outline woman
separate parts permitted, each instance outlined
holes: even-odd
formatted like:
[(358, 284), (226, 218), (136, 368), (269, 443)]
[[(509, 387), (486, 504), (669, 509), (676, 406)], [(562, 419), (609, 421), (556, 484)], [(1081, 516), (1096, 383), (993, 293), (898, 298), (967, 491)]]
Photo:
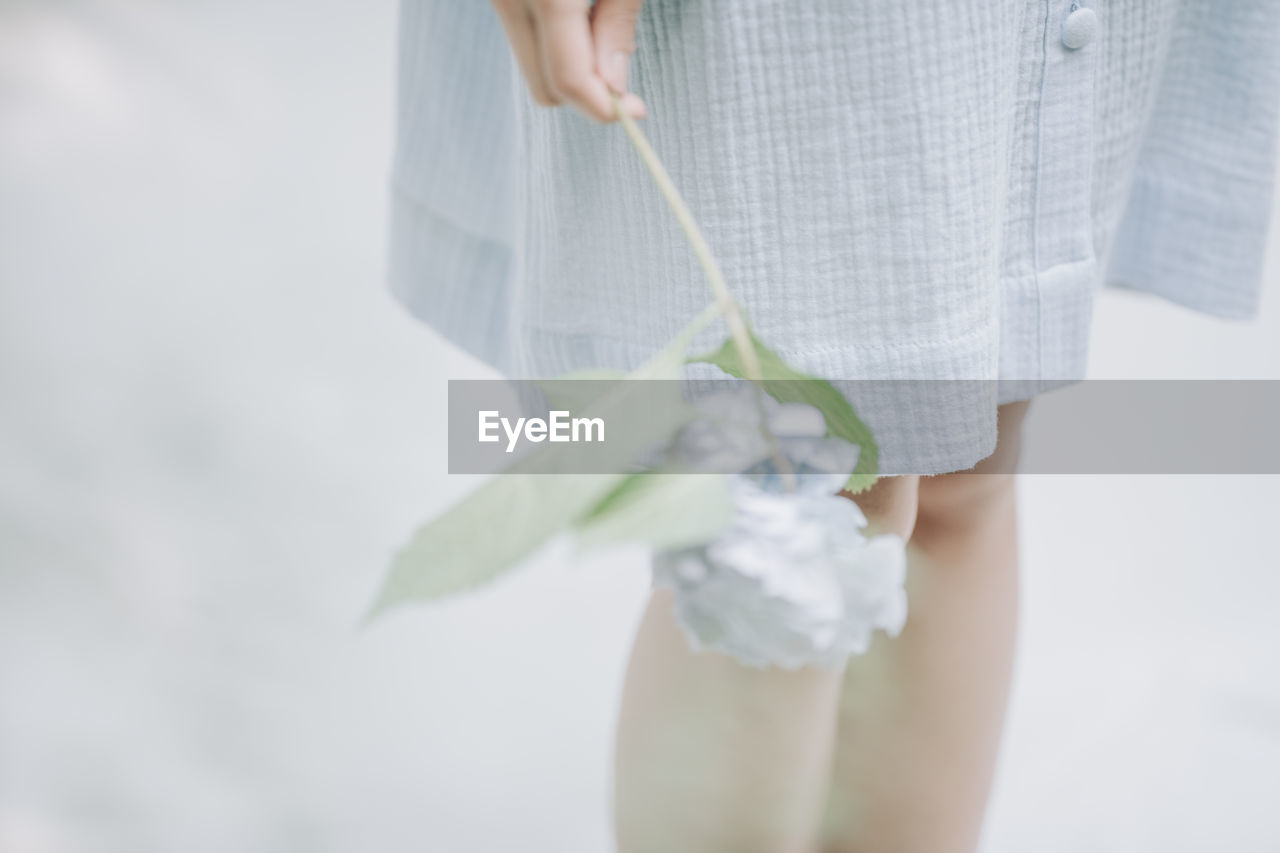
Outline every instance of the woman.
[(866, 412), (886, 453), (886, 478), (855, 499), (874, 526), (910, 539), (909, 618), (900, 638), (884, 640), (840, 670), (757, 670), (688, 649), (665, 593), (655, 592), (638, 632), (617, 733), (616, 825), (622, 851), (972, 851), (976, 846), (997, 752), (1013, 654), (1017, 568), (1013, 467), (1028, 397), (1039, 387), (1083, 377), (1093, 291), (1101, 281), (1143, 290), (1221, 317), (1248, 317), (1254, 310), (1274, 175), (1279, 10), (1274, 0), (976, 0), (965, 4), (885, 0), (599, 0), (494, 0), (495, 14), (474, 4), (406, 0), (402, 22), (401, 103), (391, 281), (406, 306), (464, 347), (512, 375), (554, 375), (574, 369), (638, 364), (709, 301), (677, 228), (613, 120), (612, 91), (646, 130), (699, 220), (760, 335), (799, 368), (830, 379), (1000, 380), (999, 390), (945, 436)]

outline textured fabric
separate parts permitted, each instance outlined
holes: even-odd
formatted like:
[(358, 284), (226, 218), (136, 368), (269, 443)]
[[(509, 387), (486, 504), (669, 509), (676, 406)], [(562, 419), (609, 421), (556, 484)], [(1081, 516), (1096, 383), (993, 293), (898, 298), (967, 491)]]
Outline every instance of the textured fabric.
[[(1280, 1), (1124, 0), (1075, 4), (1061, 0), (972, 0), (966, 4), (877, 0), (647, 0), (638, 23), (632, 85), (650, 106), (646, 132), (683, 192), (759, 334), (795, 365), (831, 379), (1005, 379), (1000, 395), (958, 394), (942, 443), (937, 425), (893, 405), (860, 407), (882, 441), (889, 470), (942, 471), (968, 467), (992, 449), (995, 404), (1051, 382), (1083, 377), (1094, 289), (1106, 279), (1215, 314), (1243, 318), (1254, 311), (1272, 189), (1279, 70)], [(511, 375), (550, 375), (587, 367), (631, 367), (650, 354), (710, 300), (704, 282), (677, 226), (619, 128), (593, 124), (569, 110), (540, 110), (524, 93), (494, 14), (478, 0), (405, 0), (402, 19), (400, 135), (396, 163), (391, 282), (408, 308), (465, 348)], [(1064, 23), (1083, 6), (1098, 18), (1095, 38), (1076, 50), (1063, 44)]]

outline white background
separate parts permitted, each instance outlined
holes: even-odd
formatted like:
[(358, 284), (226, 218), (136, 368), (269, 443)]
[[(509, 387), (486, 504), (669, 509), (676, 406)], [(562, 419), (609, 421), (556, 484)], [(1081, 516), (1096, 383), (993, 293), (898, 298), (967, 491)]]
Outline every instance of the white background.
[[(648, 580), (638, 553), (573, 564), (545, 557), (504, 583), (457, 603), (403, 612), (365, 631), (356, 627), (390, 554), (414, 526), (473, 485), (445, 475), (444, 379), (488, 374), (407, 318), (382, 285), (393, 89), (394, 9), (390, 2), (84, 0), (63, 3), (0, 1), (0, 853), (61, 851), (538, 851), (607, 851), (608, 752), (624, 657)], [(1280, 850), (1280, 668), (1279, 477), (1028, 477), (1023, 480), (1024, 630), (1011, 723), (985, 845), (987, 852)], [(1107, 295), (1098, 307), (1092, 376), (1280, 378), (1280, 292), (1272, 286), (1255, 324), (1218, 323), (1138, 296)]]

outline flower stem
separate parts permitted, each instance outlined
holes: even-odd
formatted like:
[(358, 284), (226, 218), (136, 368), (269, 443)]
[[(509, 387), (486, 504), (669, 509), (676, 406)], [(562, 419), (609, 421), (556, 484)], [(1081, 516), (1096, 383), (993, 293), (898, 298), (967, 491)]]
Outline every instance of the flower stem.
[(622, 126), (667, 202), (684, 233), (703, 271), (723, 315), (731, 337), (748, 379), (759, 382), (763, 378), (758, 356), (737, 302), (733, 298), (716, 261), (695, 220), (657, 155), (636, 123), (625, 111), (616, 95), (612, 95), (615, 111)]
[(771, 455), (787, 490), (795, 488), (794, 470), (780, 448), (776, 438), (769, 427), (762, 395), (763, 372), (751, 333), (714, 257), (693, 216), (656, 153), (634, 120), (623, 108), (617, 95), (611, 93), (615, 114), (681, 227), (707, 280), (719, 308), (724, 317), (730, 336), (746, 376), (755, 386), (756, 400), (761, 419), (761, 431), (769, 446)]

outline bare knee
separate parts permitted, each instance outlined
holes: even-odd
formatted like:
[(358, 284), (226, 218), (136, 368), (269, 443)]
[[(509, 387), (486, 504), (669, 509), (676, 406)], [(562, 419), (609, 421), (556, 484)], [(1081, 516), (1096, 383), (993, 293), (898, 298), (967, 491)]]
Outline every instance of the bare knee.
[(989, 474), (961, 472), (926, 478), (921, 482), (915, 534), (923, 538), (935, 533), (969, 530), (975, 530), (1012, 508), (1015, 498), (1014, 474)]
[(905, 539), (909, 538), (916, 523), (919, 484), (921, 479), (916, 476), (896, 476), (881, 478), (868, 490), (855, 494), (841, 492), (844, 496), (854, 501), (866, 516), (872, 533), (894, 533)]
[(948, 531), (980, 526), (985, 522), (1004, 515), (1013, 504), (1015, 488), (1015, 471), (1020, 450), (1021, 425), (1029, 403), (1021, 402), (1002, 406), (999, 412), (999, 432), (997, 444), (993, 453), (970, 470), (921, 478), (918, 497), (917, 528), (925, 535), (938, 530)]

